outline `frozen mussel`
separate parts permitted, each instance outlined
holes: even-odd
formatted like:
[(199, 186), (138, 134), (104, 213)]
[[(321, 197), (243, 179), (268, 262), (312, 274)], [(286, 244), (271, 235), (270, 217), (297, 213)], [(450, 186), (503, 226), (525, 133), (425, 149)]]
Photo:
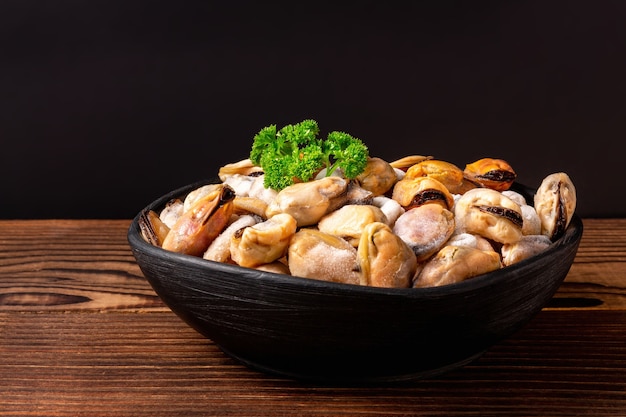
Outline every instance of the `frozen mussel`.
[(155, 246), (161, 246), (171, 228), (164, 222), (160, 218), (159, 214), (152, 210), (145, 210), (140, 215), (138, 223), (142, 237), (149, 243)]
[(460, 282), (482, 274), (500, 269), (502, 266), (499, 253), (492, 251), (463, 246), (446, 245), (432, 258), (422, 267), (413, 284), (415, 288), (439, 286)]
[(452, 193), (463, 193), (467, 188), (467, 183), (465, 185), (463, 171), (454, 164), (449, 162), (435, 159), (428, 159), (411, 166), (406, 172), (405, 178), (414, 178), (427, 177), (438, 180), (441, 183)]
[(270, 218), (279, 213), (288, 213), (295, 218), (299, 227), (316, 225), (323, 216), (346, 204), (353, 203), (365, 203), (372, 199), (372, 193), (363, 189), (355, 183), (344, 178), (335, 176), (331, 176), (307, 182), (293, 184), (280, 191), (273, 202), (267, 207), (266, 217)]
[(425, 204), (418, 207), (413, 208), (407, 211), (399, 217), (393, 227), (393, 232), (403, 240), (412, 250), (417, 258), (420, 262), (427, 259), (441, 248), (452, 235), (455, 230), (455, 224), (454, 213), (438, 204)]
[(264, 172), (247, 160), (224, 166), (218, 173), (222, 183), (205, 185), (193, 190), (183, 198), (169, 201), (161, 212), (145, 211), (139, 217), (140, 231), (145, 240), (165, 249), (265, 271), (334, 282), (381, 287), (420, 288), (455, 283), (516, 263), (542, 252), (564, 233), (572, 218), (576, 204), (576, 191), (570, 178), (563, 171), (546, 176), (530, 204), (523, 195), (510, 188), (517, 174), (505, 160), (484, 158), (467, 165), (463, 172), (453, 164), (426, 156), (414, 155), (389, 163), (379, 158), (369, 158), (366, 170), (354, 180), (345, 179), (341, 170), (335, 170), (330, 177), (321, 171), (311, 180), (290, 185), (279, 192), (264, 187)]
[(522, 236), (523, 218), (520, 206), (512, 200), (496, 190), (485, 188), (476, 188), (465, 193), (456, 202), (454, 211), (457, 230), (461, 232), (475, 233), (499, 243), (512, 243), (518, 241)]
[(212, 242), (204, 253), (202, 258), (209, 260), (220, 262), (234, 262), (231, 258), (231, 240), (234, 235), (242, 229), (246, 227), (252, 226), (262, 221), (260, 217), (248, 214), (235, 217), (232, 221)]
[(325, 233), (313, 228), (303, 228), (295, 233), (290, 242), (287, 256), (289, 269), (294, 276), (316, 279), (326, 281), (361, 285), (361, 276), (357, 253), (357, 249), (342, 238), (331, 234)]
[(229, 177), (233, 175), (237, 175), (252, 176), (262, 174), (263, 172), (262, 168), (258, 166), (255, 166), (249, 158), (247, 158), (240, 161), (233, 163), (227, 164), (223, 166), (219, 169), (218, 174), (219, 179), (223, 182)]
[(187, 197), (188, 207), (178, 218), (171, 228), (166, 226), (156, 214), (153, 215), (151, 210), (140, 217), (140, 227), (146, 240), (155, 244), (154, 236), (159, 236), (156, 244), (166, 250), (196, 256), (202, 256), (213, 240), (221, 233), (228, 223), (233, 210), (232, 201), (236, 195), (230, 186), (223, 184), (214, 184), (210, 187), (204, 187)]
[(509, 163), (503, 159), (493, 158), (483, 158), (468, 164), (467, 164), (463, 172), (466, 178), (485, 187), (500, 191), (508, 190), (516, 179), (517, 175)]
[(552, 240), (556, 240), (564, 233), (572, 218), (576, 207), (576, 190), (574, 185), (569, 176), (563, 172), (558, 172), (549, 175), (543, 180), (534, 197), (534, 205), (541, 221), (541, 232)]
[(234, 232), (230, 239), (230, 255), (233, 261), (242, 266), (247, 267), (253, 267), (264, 264), (272, 263), (285, 255), (292, 237), (296, 233), (297, 225), (296, 221), (290, 214), (284, 213), (280, 213), (265, 221), (241, 228)]
[(412, 166), (426, 160), (429, 160), (434, 158), (433, 156), (419, 155), (409, 155), (390, 162), (390, 165), (395, 169), (405, 172)]
[(169, 201), (159, 215), (160, 220), (166, 225), (171, 228), (182, 215), (184, 211), (184, 203), (181, 199), (177, 198)]
[(536, 235), (530, 235), (522, 236), (519, 241), (512, 243), (502, 245), (501, 252), (503, 266), (508, 266), (540, 253), (549, 247), (552, 242), (547, 236), (538, 234)]
[(375, 157), (369, 158), (364, 172), (357, 176), (356, 180), (362, 188), (371, 192), (375, 196), (383, 195), (393, 187), (398, 180), (398, 177), (394, 169), (391, 164), (380, 158)]
[(445, 185), (435, 178), (425, 177), (418, 177), (414, 178), (406, 177), (396, 183), (393, 189), (392, 198), (400, 203), (401, 206), (406, 210), (429, 203), (436, 203), (449, 210), (454, 205), (454, 198)]
[(355, 247), (358, 246), (364, 228), (369, 224), (375, 222), (380, 222), (387, 223), (387, 217), (379, 207), (372, 205), (364, 205), (348, 204), (324, 216), (318, 223), (318, 229), (323, 232), (335, 235), (343, 238)]
[(358, 245), (358, 257), (361, 270), (361, 284), (376, 287), (406, 288), (411, 286), (413, 278), (418, 266), (416, 256), (410, 247), (398, 236), (392, 230), (387, 224), (379, 222), (372, 222), (365, 226)]

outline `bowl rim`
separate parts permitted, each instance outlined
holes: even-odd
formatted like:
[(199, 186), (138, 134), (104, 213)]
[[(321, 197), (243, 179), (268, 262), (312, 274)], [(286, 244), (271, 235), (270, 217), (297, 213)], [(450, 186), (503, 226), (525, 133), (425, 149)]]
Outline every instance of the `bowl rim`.
[[(575, 212), (564, 234), (546, 249), (538, 254), (509, 266), (459, 282), (440, 286), (416, 288), (387, 288), (345, 283), (332, 282), (265, 271), (261, 271), (236, 265), (204, 259), (200, 257), (168, 251), (145, 241), (141, 236), (138, 224), (140, 216), (147, 210), (158, 210), (166, 205), (170, 200), (184, 196), (193, 190), (201, 186), (214, 183), (220, 180), (212, 179), (204, 179), (177, 188), (157, 198), (137, 213), (132, 220), (127, 232), (127, 238), (133, 252), (141, 252), (154, 257), (167, 257), (169, 261), (185, 263), (200, 268), (211, 266), (210, 270), (230, 275), (239, 276), (249, 279), (249, 275), (253, 273), (258, 284), (270, 283), (274, 286), (281, 285), (308, 287), (317, 291), (358, 293), (383, 296), (401, 296), (409, 298), (428, 298), (473, 292), (479, 289), (493, 285), (508, 275), (501, 272), (506, 269), (512, 273), (521, 273), (527, 268), (531, 268), (537, 257), (552, 256), (563, 247), (574, 244), (578, 246), (583, 232), (583, 222)], [(524, 193), (529, 197), (533, 197), (536, 190), (522, 184), (515, 182), (510, 190)]]

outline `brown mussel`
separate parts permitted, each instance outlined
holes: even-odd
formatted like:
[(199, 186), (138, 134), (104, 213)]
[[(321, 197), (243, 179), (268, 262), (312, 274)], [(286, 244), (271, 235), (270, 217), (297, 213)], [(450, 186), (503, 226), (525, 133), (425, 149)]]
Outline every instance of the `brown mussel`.
[(508, 190), (515, 180), (517, 176), (515, 172), (508, 162), (502, 159), (490, 158), (483, 158), (466, 165), (463, 173), (466, 178), (485, 187), (500, 191)]

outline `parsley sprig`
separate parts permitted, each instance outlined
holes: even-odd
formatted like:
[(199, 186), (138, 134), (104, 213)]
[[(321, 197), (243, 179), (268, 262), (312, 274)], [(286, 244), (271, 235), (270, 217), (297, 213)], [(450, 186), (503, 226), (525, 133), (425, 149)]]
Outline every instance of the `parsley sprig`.
[(252, 148), (250, 154), (250, 160), (256, 165), (262, 167), (265, 174), (264, 181), (265, 187), (280, 190), (297, 182), (305, 182), (310, 180), (325, 167), (328, 177), (336, 170), (340, 168), (346, 178), (353, 179), (364, 171), (368, 161), (369, 153), (368, 149), (362, 141), (344, 132), (336, 131), (329, 133), (326, 139), (319, 138), (319, 127), (317, 121), (310, 119), (306, 119), (299, 123), (287, 125), (278, 130), (274, 124), (261, 129), (254, 137)]

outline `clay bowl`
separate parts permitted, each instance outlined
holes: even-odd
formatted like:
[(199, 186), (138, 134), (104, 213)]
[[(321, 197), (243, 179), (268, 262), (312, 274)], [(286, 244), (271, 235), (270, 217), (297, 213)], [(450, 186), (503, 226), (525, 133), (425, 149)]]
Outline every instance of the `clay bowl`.
[[(575, 215), (564, 235), (543, 253), (509, 267), (456, 284), (433, 288), (411, 289), (386, 289), (326, 282), (259, 271), (170, 252), (146, 243), (140, 236), (137, 214), (129, 227), (128, 240), (139, 267), (162, 301), (188, 325), (218, 345), (226, 354), (255, 369), (296, 379), (329, 383), (376, 383), (428, 378), (468, 364), (496, 343), (508, 337), (525, 325), (548, 303), (566, 276), (573, 262), (583, 231), (581, 219)], [(183, 196), (207, 181), (188, 185), (167, 194), (148, 205), (148, 209), (161, 210), (171, 198)], [(529, 196), (534, 191), (516, 184), (514, 189)]]

